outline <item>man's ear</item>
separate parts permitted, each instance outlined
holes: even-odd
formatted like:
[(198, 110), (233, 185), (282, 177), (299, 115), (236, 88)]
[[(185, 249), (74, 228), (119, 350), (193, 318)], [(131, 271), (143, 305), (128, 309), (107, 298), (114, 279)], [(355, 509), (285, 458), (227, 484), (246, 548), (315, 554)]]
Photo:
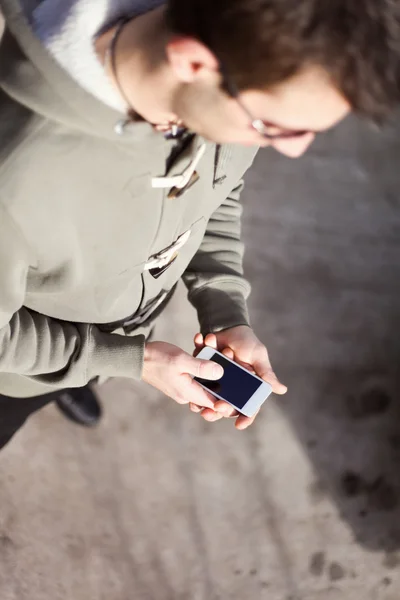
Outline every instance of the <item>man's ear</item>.
[(166, 48), (167, 59), (178, 80), (184, 83), (192, 83), (197, 80), (201, 79), (214, 78), (219, 74), (219, 64), (217, 58), (206, 46), (196, 39), (182, 36), (183, 37), (176, 37), (169, 41)]

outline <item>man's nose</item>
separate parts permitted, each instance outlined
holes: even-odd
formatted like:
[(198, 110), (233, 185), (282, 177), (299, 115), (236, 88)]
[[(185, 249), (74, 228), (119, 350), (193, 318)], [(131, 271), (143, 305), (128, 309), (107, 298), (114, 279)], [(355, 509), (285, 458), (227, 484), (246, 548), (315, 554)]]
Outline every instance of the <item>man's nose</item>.
[(289, 157), (293, 158), (297, 158), (304, 154), (315, 138), (315, 133), (310, 132), (301, 137), (276, 140), (273, 144), (274, 148), (279, 152)]

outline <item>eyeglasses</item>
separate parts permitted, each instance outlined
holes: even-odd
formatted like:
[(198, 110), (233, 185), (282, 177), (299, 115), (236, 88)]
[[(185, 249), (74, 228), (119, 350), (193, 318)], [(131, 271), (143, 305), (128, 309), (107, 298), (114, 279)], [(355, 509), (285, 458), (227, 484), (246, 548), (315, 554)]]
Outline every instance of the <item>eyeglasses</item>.
[[(223, 66), (220, 66), (220, 71), (223, 78), (223, 86), (230, 97), (235, 100), (249, 119), (252, 127), (255, 131), (265, 139), (272, 140), (295, 138), (299, 138), (311, 133), (316, 133), (309, 130), (294, 130), (284, 129), (277, 125), (254, 117), (240, 98), (240, 93), (238, 88), (229, 76)], [(274, 133), (270, 130), (276, 130), (280, 130), (279, 133)]]

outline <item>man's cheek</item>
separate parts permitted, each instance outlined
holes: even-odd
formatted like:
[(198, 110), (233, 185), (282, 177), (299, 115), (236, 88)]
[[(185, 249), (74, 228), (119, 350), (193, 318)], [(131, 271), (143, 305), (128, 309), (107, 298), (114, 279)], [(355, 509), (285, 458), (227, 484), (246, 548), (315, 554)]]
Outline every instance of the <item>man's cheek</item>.
[(309, 133), (299, 138), (295, 138), (286, 140), (276, 140), (273, 144), (274, 148), (279, 152), (290, 158), (298, 158), (304, 154), (313, 142), (315, 138), (315, 134)]

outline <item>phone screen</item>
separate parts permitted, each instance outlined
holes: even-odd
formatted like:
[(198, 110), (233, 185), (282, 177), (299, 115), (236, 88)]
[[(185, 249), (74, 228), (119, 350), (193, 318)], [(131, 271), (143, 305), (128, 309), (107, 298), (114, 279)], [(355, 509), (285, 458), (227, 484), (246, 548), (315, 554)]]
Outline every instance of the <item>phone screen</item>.
[(239, 410), (243, 408), (262, 383), (252, 376), (252, 374), (245, 371), (220, 355), (215, 353), (209, 359), (221, 365), (224, 369), (224, 374), (221, 379), (214, 381), (206, 380), (195, 377), (194, 379), (202, 384), (206, 388), (212, 392), (214, 392), (233, 405)]

